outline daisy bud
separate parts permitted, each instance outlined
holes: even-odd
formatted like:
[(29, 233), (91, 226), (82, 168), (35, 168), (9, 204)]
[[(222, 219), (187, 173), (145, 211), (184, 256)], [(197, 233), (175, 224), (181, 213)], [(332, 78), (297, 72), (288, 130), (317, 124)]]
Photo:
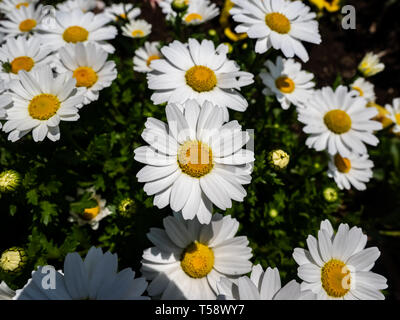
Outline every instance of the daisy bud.
[(285, 152), (282, 150), (279, 149), (269, 152), (268, 157), (268, 161), (271, 167), (276, 170), (282, 170), (286, 168), (289, 162), (290, 156)]
[(136, 206), (134, 200), (133, 200), (130, 198), (124, 198), (120, 203), (118, 207), (118, 209), (122, 216), (123, 215), (128, 215), (128, 214), (133, 212), (134, 211)]
[(384, 70), (385, 66), (384, 64), (380, 62), (379, 55), (377, 55), (371, 52), (368, 52), (364, 57), (360, 63), (358, 67), (358, 70), (362, 73), (364, 77), (369, 77), (374, 75)]
[(277, 217), (279, 212), (275, 209), (273, 208), (269, 210), (269, 215), (271, 218), (275, 218)]
[(186, 11), (188, 8), (188, 1), (186, 0), (173, 0), (171, 6), (174, 11), (178, 13)]
[(335, 188), (329, 187), (328, 187), (323, 190), (323, 195), (326, 201), (330, 203), (337, 201), (338, 197), (338, 194)]
[(13, 191), (19, 186), (21, 178), (19, 173), (14, 170), (5, 170), (7, 171), (3, 171), (0, 175), (0, 192), (6, 193), (7, 192), (11, 192)]
[(222, 44), (225, 44), (228, 48), (228, 53), (231, 53), (233, 51), (233, 47), (229, 42), (225, 42)]
[(11, 247), (3, 252), (0, 258), (0, 269), (5, 272), (10, 273), (17, 273), (21, 271), (24, 267), (26, 263), (27, 259), (27, 257), (26, 253), (24, 249), (19, 247)]
[(215, 29), (210, 29), (208, 32), (209, 36), (213, 37), (217, 35), (217, 33)]

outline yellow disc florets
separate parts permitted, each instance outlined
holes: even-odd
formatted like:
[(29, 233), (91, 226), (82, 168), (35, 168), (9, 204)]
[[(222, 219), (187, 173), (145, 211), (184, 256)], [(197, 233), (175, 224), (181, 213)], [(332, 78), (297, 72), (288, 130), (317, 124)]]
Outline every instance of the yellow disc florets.
[(351, 280), (350, 271), (347, 267), (345, 263), (339, 260), (335, 259), (331, 259), (322, 267), (321, 272), (321, 280), (322, 286), (328, 295), (328, 296), (338, 298), (345, 296), (350, 289)]
[(138, 29), (137, 30), (133, 30), (132, 33), (132, 37), (144, 37), (145, 34), (142, 30)]
[(149, 57), (146, 62), (146, 65), (149, 67), (152, 61), (160, 59), (160, 56), (156, 55), (153, 55), (149, 56)]
[(21, 32), (28, 32), (35, 28), (37, 24), (36, 20), (32, 19), (26, 19), (19, 24), (19, 28)]
[(187, 71), (185, 75), (186, 82), (194, 91), (201, 92), (205, 92), (213, 90), (217, 83), (217, 78), (213, 70), (207, 67), (203, 66), (194, 66)]
[(196, 241), (190, 245), (184, 250), (181, 261), (181, 266), (183, 271), (189, 276), (193, 278), (202, 278), (206, 276), (212, 269), (214, 265), (214, 254), (211, 248), (203, 244)]
[(196, 13), (191, 13), (187, 15), (184, 20), (185, 20), (185, 22), (189, 23), (193, 21), (194, 20), (202, 21), (203, 19), (203, 18), (200, 14)]
[(74, 43), (83, 42), (88, 40), (89, 33), (86, 29), (79, 26), (71, 26), (66, 29), (63, 34), (63, 38), (66, 42), (70, 43)]
[(96, 72), (90, 67), (79, 67), (73, 72), (73, 77), (77, 80), (76, 85), (78, 87), (84, 87), (89, 88), (93, 86), (98, 80), (98, 76)]
[(22, 56), (14, 59), (11, 63), (11, 69), (12, 73), (17, 74), (20, 70), (24, 70), (28, 72), (33, 68), (34, 64), (35, 64), (33, 59), (27, 56)]
[(286, 34), (290, 31), (291, 27), (290, 21), (286, 16), (282, 14), (277, 12), (273, 12), (266, 15), (265, 20), (266, 23), (269, 28), (274, 31), (281, 34)]
[(27, 260), (27, 256), (25, 250), (22, 248), (17, 247), (13, 247), (8, 249), (3, 252), (0, 258), (0, 268), (4, 271), (10, 273), (17, 273), (22, 270), (22, 269), (25, 265)]
[(344, 158), (342, 157), (338, 154), (337, 153), (334, 157), (334, 163), (339, 172), (344, 173), (348, 173), (351, 169), (351, 162), (348, 158)]
[(18, 9), (19, 9), (23, 6), (28, 7), (29, 5), (29, 3), (27, 2), (23, 2), (16, 4), (15, 8), (16, 7)]
[(179, 166), (183, 172), (194, 178), (199, 178), (207, 174), (212, 170), (213, 166), (213, 159), (212, 152), (211, 148), (207, 145), (199, 141), (187, 141), (179, 148), (177, 161)]
[(286, 76), (281, 76), (275, 80), (275, 84), (278, 90), (279, 90), (283, 93), (288, 94), (292, 93), (295, 89), (295, 84), (293, 80)]
[(57, 112), (60, 107), (60, 102), (57, 96), (50, 94), (39, 94), (33, 98), (29, 104), (28, 109), (30, 115), (33, 119), (42, 120), (47, 120), (54, 116)]
[(331, 131), (337, 134), (342, 134), (348, 132), (351, 128), (352, 122), (350, 117), (345, 111), (337, 109), (329, 111), (325, 114), (324, 118), (324, 122), (330, 131)]
[(83, 219), (89, 221), (94, 219), (100, 212), (100, 207), (99, 205), (97, 206), (92, 208), (88, 208), (84, 209), (82, 216)]

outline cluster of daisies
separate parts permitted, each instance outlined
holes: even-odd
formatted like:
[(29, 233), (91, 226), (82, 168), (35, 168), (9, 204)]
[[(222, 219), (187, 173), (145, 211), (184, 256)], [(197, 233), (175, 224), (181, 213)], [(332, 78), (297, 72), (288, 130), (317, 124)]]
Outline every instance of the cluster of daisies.
[[(117, 255), (92, 247), (83, 261), (77, 253), (67, 254), (62, 272), (48, 265), (32, 272), (32, 277), (24, 287), (15, 292), (2, 283), (0, 287), (0, 297), (12, 299), (153, 299), (251, 299), (273, 300), (294, 299), (385, 299), (381, 291), (387, 287), (386, 278), (371, 271), (380, 254), (376, 247), (366, 248), (367, 238), (360, 228), (341, 223), (336, 233), (328, 219), (322, 222), (316, 238), (310, 234), (306, 240), (307, 248), (294, 248), (293, 257), (298, 265), (298, 275), (302, 283), (293, 280), (282, 286), (278, 269), (251, 264), (252, 253), (247, 236), (237, 236), (239, 222), (230, 216), (213, 213), (215, 207), (222, 211), (232, 207), (232, 200), (242, 202), (247, 194), (243, 186), (250, 183), (255, 159), (250, 136), (236, 120), (230, 120), (230, 109), (245, 113), (249, 103), (241, 93), (241, 88), (254, 83), (254, 75), (241, 70), (236, 62), (228, 59), (228, 45), (222, 44), (216, 47), (212, 41), (190, 38), (186, 44), (176, 40), (164, 46), (157, 42), (147, 42), (134, 53), (134, 71), (146, 73), (148, 86), (153, 92), (151, 99), (155, 105), (165, 105), (166, 123), (154, 118), (148, 118), (141, 136), (147, 145), (134, 149), (134, 159), (145, 165), (137, 174), (138, 181), (144, 183), (144, 190), (158, 208), (170, 207), (173, 214), (163, 219), (163, 228), (151, 228), (147, 236), (154, 246), (143, 251), (140, 279), (130, 268), (118, 272)], [(265, 86), (264, 95), (275, 95), (284, 110), (293, 105), (297, 108), (299, 121), (305, 124), (304, 131), (308, 134), (307, 145), (319, 151), (326, 150), (331, 156), (330, 172), (340, 187), (363, 189), (371, 176), (372, 163), (368, 158), (365, 144), (376, 145), (378, 141), (373, 132), (383, 126), (372, 118), (378, 114), (376, 108), (368, 108), (366, 96), (371, 97), (363, 79), (357, 79), (350, 89), (346, 87), (314, 89), (313, 75), (303, 70), (295, 56), (305, 62), (309, 58), (303, 42), (319, 44), (321, 40), (315, 14), (301, 1), (277, 0), (232, 0), (231, 16), (238, 23), (235, 31), (255, 40), (255, 53), (262, 54), (273, 48), (283, 53), (274, 61), (267, 60), (260, 76)], [(116, 74), (114, 64), (106, 62), (108, 53), (113, 52), (113, 47), (105, 41), (115, 37), (117, 30), (112, 26), (106, 26), (112, 18), (106, 14), (84, 13), (81, 7), (67, 13), (62, 11), (63, 6), (82, 5), (82, 1), (69, 1), (58, 7), (54, 25), (40, 23), (41, 9), (33, 3), (13, 9), (6, 16), (25, 19), (4, 21), (1, 29), (13, 54), (29, 41), (37, 42), (37, 53), (30, 59), (26, 50), (7, 64), (10, 71), (3, 89), (12, 101), (3, 108), (5, 120), (4, 129), (15, 140), (33, 129), (34, 140), (42, 140), (46, 136), (59, 138), (58, 124), (60, 120), (76, 120), (78, 111), (84, 105), (98, 98), (98, 90), (110, 84)], [(219, 14), (218, 10), (209, 0), (158, 1), (169, 19), (180, 19), (188, 24), (205, 22)], [(84, 210), (84, 217), (71, 214), (71, 220), (97, 228), (99, 220), (111, 213), (93, 189), (88, 191), (98, 205)], [(128, 5), (111, 7), (114, 19), (134, 19), (141, 12)], [(123, 27), (124, 34), (134, 37), (143, 37), (147, 32), (143, 21), (133, 20)], [(21, 252), (10, 250), (3, 253), (0, 264), (10, 268), (22, 262)], [(379, 65), (366, 62), (359, 67), (372, 72)], [(54, 273), (54, 283), (43, 284), (50, 271)], [(51, 69), (45, 59), (53, 61), (56, 74)], [(105, 82), (97, 83), (103, 70)], [(23, 36), (14, 40), (16, 30)], [(37, 67), (35, 62), (45, 64), (44, 68)], [(30, 69), (25, 67), (33, 60)]]

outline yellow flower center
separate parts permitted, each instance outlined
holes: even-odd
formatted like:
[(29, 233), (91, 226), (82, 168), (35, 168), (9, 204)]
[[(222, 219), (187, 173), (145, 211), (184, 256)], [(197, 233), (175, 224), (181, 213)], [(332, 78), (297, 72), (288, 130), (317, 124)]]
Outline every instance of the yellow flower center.
[(37, 24), (36, 20), (32, 19), (27, 19), (23, 21), (22, 21), (19, 26), (20, 31), (24, 32), (28, 32), (35, 28)]
[(89, 221), (93, 219), (98, 215), (100, 211), (100, 207), (98, 206), (91, 208), (86, 208), (82, 216), (85, 220)]
[(203, 244), (196, 241), (187, 247), (182, 255), (181, 266), (184, 272), (189, 276), (193, 278), (202, 278), (206, 276), (212, 269), (214, 265), (214, 254), (211, 248)]
[(147, 66), (151, 66), (150, 65), (153, 60), (157, 60), (161, 58), (157, 55), (153, 55), (149, 57), (146, 62)]
[(178, 164), (182, 171), (190, 176), (195, 178), (199, 178), (207, 174), (212, 170), (213, 166), (213, 162), (212, 151), (210, 147), (203, 143), (199, 141), (186, 141), (179, 149), (177, 158)]
[(19, 263), (21, 262), (21, 256), (19, 252), (17, 251), (7, 251), (2, 254), (2, 255), (0, 259), (0, 264), (2, 269), (6, 271), (13, 271), (19, 267)]
[(350, 117), (345, 111), (337, 109), (330, 111), (326, 113), (324, 117), (324, 121), (329, 130), (337, 134), (341, 134), (345, 133), (351, 129), (351, 126), (352, 122)]
[(266, 23), (269, 28), (274, 31), (281, 34), (286, 34), (290, 31), (291, 27), (290, 21), (289, 20), (286, 16), (282, 14), (277, 12), (273, 12), (266, 15), (265, 20)]
[(79, 26), (71, 26), (66, 29), (63, 34), (63, 38), (66, 42), (71, 43), (84, 42), (84, 41), (88, 40), (89, 33), (86, 29)]
[(34, 60), (31, 58), (27, 56), (22, 56), (14, 59), (11, 63), (11, 71), (15, 74), (19, 74), (17, 73), (21, 70), (24, 70), (28, 72), (33, 68), (34, 64)]
[(331, 259), (322, 267), (321, 272), (321, 278), (322, 286), (328, 295), (331, 297), (339, 298), (345, 296), (350, 289), (351, 278), (350, 277), (350, 271), (347, 267), (346, 264), (339, 260), (335, 259)]
[(29, 3), (25, 2), (20, 2), (22, 3), (18, 3), (15, 7), (18, 9), (20, 9), (21, 5), (22, 6), (28, 7), (29, 5)]
[[(124, 13), (123, 13), (119, 15), (121, 18), (126, 19), (127, 17), (128, 16)], [(117, 16), (117, 18), (118, 18), (118, 17)]]
[(293, 80), (288, 77), (284, 76), (280, 76), (282, 77), (277, 78), (275, 82), (276, 87), (283, 93), (287, 94), (292, 93), (295, 89), (295, 84)]
[(144, 33), (143, 31), (138, 29), (139, 30), (136, 30), (132, 31), (132, 36), (135, 37), (144, 37)]
[(50, 94), (39, 94), (32, 99), (28, 107), (29, 114), (33, 119), (42, 120), (47, 120), (54, 116), (57, 112), (60, 107), (60, 102), (57, 96)]
[(337, 169), (342, 173), (347, 173), (350, 171), (351, 167), (351, 162), (348, 158), (344, 158), (342, 157), (338, 154), (337, 153), (334, 157), (334, 163)]
[(73, 76), (77, 81), (76, 86), (79, 87), (85, 87), (89, 88), (93, 86), (97, 81), (98, 80), (98, 76), (96, 72), (90, 67), (79, 67), (74, 71)]
[(217, 84), (217, 79), (214, 71), (207, 67), (203, 66), (194, 66), (187, 71), (185, 75), (186, 81), (189, 86), (194, 90), (198, 92), (202, 92), (211, 91)]
[(189, 14), (185, 17), (185, 21), (188, 23), (189, 23), (194, 20), (199, 20), (199, 21), (203, 20), (203, 17), (199, 14), (195, 13), (191, 13)]
[(364, 95), (363, 90), (359, 87), (354, 86), (353, 88), (352, 86), (352, 89), (357, 91), (361, 97), (362, 96)]
[(395, 116), (396, 121), (399, 126), (400, 124), (400, 113), (397, 113)]

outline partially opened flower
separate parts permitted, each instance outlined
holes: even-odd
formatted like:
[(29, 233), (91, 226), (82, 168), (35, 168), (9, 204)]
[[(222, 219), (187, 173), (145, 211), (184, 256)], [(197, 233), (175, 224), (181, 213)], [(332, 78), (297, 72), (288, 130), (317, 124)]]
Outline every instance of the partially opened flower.
[(318, 22), (315, 20), (316, 14), (310, 11), (309, 7), (305, 5), (300, 1), (278, 0), (231, 0), (235, 5), (230, 11), (235, 21), (239, 23), (235, 30), (237, 33), (247, 33), (250, 38), (257, 39), (255, 48), (255, 52), (262, 54), (272, 47), (277, 50), (281, 50), (286, 57), (292, 57), (297, 56), (304, 62), (308, 61), (309, 57), (307, 52), (301, 41), (311, 42), (317, 44), (321, 43), (321, 37), (318, 30)]
[(376, 108), (366, 108), (367, 102), (365, 98), (361, 97), (354, 91), (349, 92), (347, 88), (343, 86), (339, 86), (334, 92), (329, 86), (316, 91), (305, 107), (297, 109), (299, 113), (298, 120), (306, 125), (303, 129), (304, 132), (311, 135), (306, 141), (307, 146), (318, 151), (326, 150), (332, 155), (338, 153), (343, 157), (348, 157), (352, 152), (360, 154), (368, 153), (365, 143), (375, 146), (379, 143), (378, 138), (372, 133), (376, 130), (380, 130), (383, 126), (378, 122), (371, 119), (378, 114)]
[(35, 4), (40, 0), (2, 0), (0, 3), (0, 11), (6, 14), (17, 9), (17, 10), (23, 7), (35, 6)]
[(328, 220), (323, 220), (321, 224), (317, 239), (311, 235), (308, 236), (307, 241), (308, 250), (297, 248), (294, 250), (293, 257), (299, 265), (298, 271), (298, 275), (303, 281), (301, 284), (301, 290), (310, 290), (317, 294), (317, 299), (371, 300), (382, 300), (384, 297), (380, 290), (387, 288), (386, 278), (370, 271), (381, 254), (377, 247), (365, 248), (367, 241), (367, 236), (363, 234), (361, 229), (357, 227), (349, 228), (348, 224), (340, 224), (337, 234), (335, 234), (331, 224)]
[(363, 78), (362, 79), (361, 77), (356, 80), (350, 85), (351, 89), (356, 90), (359, 94), (359, 95), (363, 97), (369, 102), (374, 102), (376, 98), (375, 95), (374, 89), (374, 85)]
[(19, 73), (19, 80), (15, 80), (10, 83), (10, 92), (13, 102), (13, 106), (7, 110), (7, 121), (3, 127), (3, 131), (10, 132), (8, 139), (15, 142), (28, 133), (32, 131), (32, 135), (35, 142), (43, 141), (46, 137), (52, 141), (56, 141), (60, 139), (60, 132), (59, 125), (60, 121), (75, 121), (79, 119), (78, 110), (83, 102), (84, 97), (82, 93), (77, 91), (75, 86), (76, 82), (71, 73), (66, 73), (55, 76), (50, 66), (43, 66), (29, 73), (22, 69)]
[(200, 0), (196, 0), (198, 1), (193, 1), (189, 4), (188, 9), (183, 17), (183, 23), (190, 25), (196, 25), (204, 23), (211, 20), (216, 17), (219, 13), (219, 9), (215, 4), (208, 1)]
[(146, 129), (142, 132), (142, 138), (150, 145), (135, 149), (135, 160), (147, 164), (144, 168), (137, 173), (138, 182), (145, 182), (144, 190), (149, 196), (154, 194), (154, 205), (160, 208), (170, 205), (173, 211), (182, 211), (184, 219), (192, 219), (196, 215), (201, 223), (210, 223), (212, 212), (212, 203), (222, 210), (232, 207), (231, 199), (242, 202), (247, 193), (242, 185), (250, 183), (254, 152), (242, 148), (249, 140), (249, 133), (241, 131), (241, 127), (235, 120), (224, 124), (222, 109), (206, 101), (201, 108), (195, 101), (187, 101), (182, 114), (182, 106), (171, 104), (166, 107), (168, 125), (154, 118), (149, 118), (145, 124)]
[(301, 291), (300, 284), (293, 280), (289, 282), (283, 287), (281, 285), (281, 281), (278, 269), (276, 268), (272, 269), (268, 267), (264, 272), (260, 264), (253, 266), (250, 277), (244, 276), (234, 280), (223, 277), (217, 285), (219, 299), (236, 300), (314, 300), (316, 295), (309, 290)]
[(110, 40), (115, 38), (118, 32), (115, 26), (106, 26), (111, 20), (106, 14), (95, 14), (91, 12), (84, 13), (80, 9), (76, 9), (69, 12), (56, 11), (54, 20), (55, 24), (51, 29), (46, 26), (42, 26), (41, 30), (45, 33), (41, 36), (43, 37), (43, 42), (53, 50), (57, 50), (69, 43), (90, 42), (95, 42), (100, 45), (103, 49), (109, 53), (113, 53), (115, 49), (112, 45), (106, 42), (106, 40)]
[[(165, 58), (153, 61), (150, 66), (155, 71), (147, 75), (149, 88), (156, 91), (151, 98), (155, 104), (160, 104), (165, 102), (174, 103), (183, 103), (189, 99), (195, 99), (198, 103), (203, 104), (206, 100), (211, 101), (215, 104), (225, 108), (230, 108), (237, 111), (245, 111), (248, 105), (246, 99), (238, 92), (240, 87), (246, 86), (254, 82), (252, 73), (242, 72), (235, 62), (227, 59), (228, 46), (222, 44), (215, 48), (214, 43), (209, 40), (204, 40), (200, 43), (195, 39), (189, 39), (189, 44), (184, 44), (176, 40), (167, 46), (164, 46), (161, 51)], [(225, 119), (228, 120), (228, 113), (226, 109), (225, 114)]]
[(400, 133), (400, 98), (396, 98), (393, 100), (393, 104), (392, 106), (388, 104), (385, 107), (387, 111), (388, 112), (387, 117), (389, 117), (391, 121), (395, 124), (393, 130), (394, 133)]
[(116, 21), (120, 19), (127, 20), (133, 20), (137, 18), (140, 14), (141, 12), (140, 8), (136, 8), (130, 3), (119, 3), (117, 4), (115, 3), (105, 9), (105, 13), (112, 19)]
[(29, 72), (43, 66), (53, 64), (54, 56), (50, 50), (42, 45), (41, 36), (34, 36), (27, 39), (23, 36), (20, 36), (16, 38), (9, 38), (0, 48), (0, 62), (3, 66), (0, 70), (0, 77), (8, 82), (13, 79), (18, 79), (18, 71), (23, 70)]
[(121, 28), (123, 32), (122, 34), (125, 36), (133, 38), (142, 38), (147, 36), (151, 33), (152, 27), (152, 25), (142, 19), (137, 19), (139, 20), (133, 20), (126, 24)]
[(298, 107), (302, 107), (312, 95), (314, 91), (313, 89), (316, 84), (312, 81), (314, 74), (301, 70), (301, 64), (292, 59), (282, 59), (282, 57), (278, 56), (275, 64), (269, 60), (264, 64), (270, 71), (260, 73), (260, 77), (266, 87), (263, 92), (266, 95), (275, 95), (277, 99), (280, 103), (283, 109), (288, 109), (292, 103)]
[(149, 295), (165, 299), (214, 300), (217, 295), (217, 284), (221, 278), (236, 278), (251, 271), (251, 264), (249, 260), (252, 256), (251, 249), (248, 245), (247, 237), (243, 236), (235, 237), (239, 227), (238, 221), (230, 216), (223, 216), (216, 213), (208, 224), (202, 225), (197, 218), (190, 220), (184, 220), (181, 214), (175, 212), (173, 216), (169, 216), (163, 220), (164, 229), (152, 228), (147, 235), (149, 239), (155, 246), (144, 251), (141, 271), (147, 280), (151, 281), (148, 288)]
[[(64, 267), (63, 271), (57, 271), (51, 266), (40, 267), (35, 271), (32, 272), (32, 276), (22, 289), (17, 290), (14, 300), (148, 300), (149, 298), (142, 295), (147, 287), (147, 283), (144, 278), (135, 278), (135, 272), (130, 268), (126, 268), (118, 273), (118, 261), (117, 254), (113, 254), (109, 252), (103, 253), (101, 248), (92, 247), (87, 254), (83, 261), (77, 252), (67, 254), (64, 263)], [(55, 273), (53, 284), (48, 278), (50, 273)]]
[(369, 159), (368, 154), (361, 155), (353, 154), (347, 157), (343, 157), (338, 154), (330, 157), (329, 165), (328, 176), (334, 179), (340, 190), (341, 189), (350, 189), (352, 186), (358, 190), (366, 190), (366, 183), (372, 178), (373, 174), (372, 169), (374, 165), (372, 161)]
[(384, 64), (380, 62), (380, 57), (372, 52), (368, 52), (364, 57), (360, 63), (358, 67), (358, 69), (364, 77), (369, 77), (377, 74), (385, 69), (385, 65)]
[(107, 61), (108, 53), (95, 43), (78, 43), (76, 44), (68, 44), (60, 49), (59, 52), (60, 59), (56, 63), (56, 65), (58, 72), (62, 73), (70, 71), (76, 80), (76, 86), (83, 89), (84, 97), (84, 103), (87, 104), (98, 99), (99, 97), (99, 92), (103, 89), (110, 86), (117, 76), (116, 66), (114, 61)]
[(161, 59), (162, 55), (159, 50), (160, 42), (145, 42), (143, 47), (140, 48), (135, 51), (135, 55), (133, 59), (134, 68), (133, 66), (134, 71), (144, 73), (151, 72), (153, 69), (149, 66), (153, 60)]

